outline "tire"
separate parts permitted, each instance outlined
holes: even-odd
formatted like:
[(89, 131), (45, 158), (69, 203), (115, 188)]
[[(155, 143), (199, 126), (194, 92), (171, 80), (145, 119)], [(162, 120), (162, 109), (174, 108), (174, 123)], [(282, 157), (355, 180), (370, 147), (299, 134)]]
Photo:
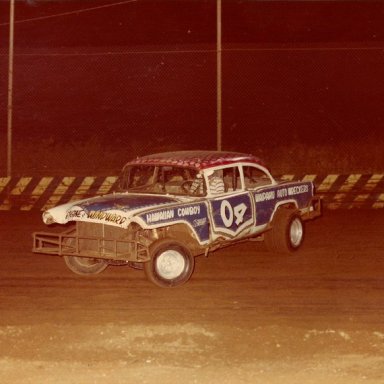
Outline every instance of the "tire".
[(265, 243), (268, 250), (279, 253), (290, 253), (295, 251), (300, 248), (304, 239), (304, 225), (300, 216), (296, 210), (282, 208), (278, 209), (272, 222), (272, 229), (265, 233)]
[[(108, 265), (108, 261), (103, 259), (82, 257), (74, 256), (63, 256), (64, 261), (68, 268), (73, 272), (80, 275), (90, 275), (97, 274), (105, 270)], [(64, 240), (64, 244), (70, 245), (73, 244), (74, 240), (73, 238), (68, 238)]]
[(194, 270), (195, 260), (187, 248), (178, 242), (170, 239), (166, 239), (155, 242), (151, 247), (150, 252), (151, 259), (144, 264), (144, 269), (147, 279), (158, 286), (167, 288), (179, 286), (187, 282), (190, 278)]
[(142, 262), (138, 262), (128, 261), (127, 265), (133, 269), (139, 270), (143, 270), (144, 268), (143, 264)]
[(89, 258), (85, 257), (67, 256), (63, 256), (65, 263), (70, 270), (75, 273), (81, 275), (90, 275), (97, 274), (105, 270), (108, 265), (107, 261), (103, 259)]

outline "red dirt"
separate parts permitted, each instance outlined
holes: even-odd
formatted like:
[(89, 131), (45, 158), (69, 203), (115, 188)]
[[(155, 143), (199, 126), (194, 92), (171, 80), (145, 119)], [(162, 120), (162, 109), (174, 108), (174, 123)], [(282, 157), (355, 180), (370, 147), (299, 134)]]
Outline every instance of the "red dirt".
[(101, 274), (90, 278), (79, 277), (71, 273), (60, 258), (31, 254), (31, 232), (44, 228), (39, 213), (0, 212), (1, 269), (0, 274), (0, 378), (2, 383), (171, 383), (317, 383), (364, 383), (384, 383), (384, 304), (383, 255), (384, 239), (382, 235), (384, 220), (382, 210), (372, 211), (329, 211), (321, 218), (308, 224), (305, 244), (299, 252), (289, 257), (266, 253), (262, 244), (249, 243), (226, 249), (198, 259), (194, 275), (186, 285), (175, 289), (160, 289), (146, 281), (143, 273), (126, 267), (111, 267)]

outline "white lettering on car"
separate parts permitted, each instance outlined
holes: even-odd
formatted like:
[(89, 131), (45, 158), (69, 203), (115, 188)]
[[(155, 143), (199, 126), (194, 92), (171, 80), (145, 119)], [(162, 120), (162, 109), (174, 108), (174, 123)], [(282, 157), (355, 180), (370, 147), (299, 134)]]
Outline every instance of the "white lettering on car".
[(146, 220), (148, 224), (164, 220), (174, 219), (175, 212), (172, 208), (171, 210), (165, 210), (156, 212), (148, 213), (146, 215)]
[(309, 190), (309, 188), (307, 184), (303, 185), (290, 187), (288, 189), (288, 195), (294, 195), (298, 194), (307, 193)]
[(221, 204), (220, 212), (222, 220), (224, 224), (227, 228), (231, 227), (235, 219), (235, 221), (236, 225), (240, 225), (244, 220), (244, 216), (247, 209), (247, 208), (246, 204), (242, 203), (237, 205), (234, 207), (230, 204), (228, 200), (223, 200)]
[(119, 225), (121, 225), (125, 223), (127, 219), (127, 218), (119, 214), (115, 213), (99, 211), (91, 211), (87, 213), (87, 217), (94, 220), (98, 220), (102, 221), (115, 223)]
[(266, 191), (268, 192), (264, 192), (258, 193), (255, 195), (255, 198), (256, 202), (260, 202), (268, 200), (272, 200), (275, 199), (275, 191)]
[(190, 207), (186, 207), (178, 208), (177, 213), (178, 216), (180, 217), (197, 215), (200, 214), (200, 206), (188, 206)]

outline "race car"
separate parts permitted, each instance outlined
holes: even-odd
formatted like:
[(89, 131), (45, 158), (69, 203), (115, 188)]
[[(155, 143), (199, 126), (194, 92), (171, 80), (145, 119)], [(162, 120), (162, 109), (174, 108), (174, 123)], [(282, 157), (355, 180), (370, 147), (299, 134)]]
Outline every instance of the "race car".
[(206, 255), (220, 248), (248, 240), (263, 240), (270, 252), (285, 253), (295, 252), (302, 245), (304, 237), (304, 222), (321, 215), (321, 199), (315, 195), (313, 183), (308, 181), (276, 181), (262, 160), (250, 154), (219, 151), (178, 151), (155, 154), (139, 157), (127, 163), (123, 168), (116, 190), (112, 193), (67, 203), (50, 209), (43, 213), (44, 224), (61, 224), (65, 227), (59, 232), (38, 232), (33, 234), (33, 252), (63, 257), (66, 264), (73, 272), (84, 275), (101, 273), (108, 265), (127, 265), (144, 270), (148, 280), (160, 287), (174, 287), (186, 283), (193, 274), (196, 255)]

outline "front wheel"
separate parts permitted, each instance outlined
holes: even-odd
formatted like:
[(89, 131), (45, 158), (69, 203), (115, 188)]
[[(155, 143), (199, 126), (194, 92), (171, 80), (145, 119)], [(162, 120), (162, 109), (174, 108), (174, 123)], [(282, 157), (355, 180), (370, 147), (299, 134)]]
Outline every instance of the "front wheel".
[(272, 226), (271, 230), (265, 233), (265, 243), (268, 249), (271, 251), (283, 253), (289, 253), (295, 251), (302, 245), (304, 238), (304, 224), (299, 214), (295, 211), (291, 209), (280, 208), (275, 214), (275, 216), (272, 222)]
[[(97, 274), (105, 270), (108, 265), (108, 261), (103, 259), (93, 258), (80, 257), (76, 256), (63, 256), (65, 263), (70, 270), (75, 273), (81, 275), (88, 275)], [(67, 246), (71, 250), (75, 249), (74, 248), (75, 239), (73, 237), (69, 237), (64, 240), (63, 249)], [(69, 233), (74, 235), (75, 230)]]
[(145, 263), (144, 267), (145, 273), (149, 281), (161, 287), (173, 287), (181, 285), (187, 282), (190, 278), (193, 272), (195, 263), (194, 257), (191, 254), (184, 246), (176, 241), (169, 239), (164, 239), (153, 244), (150, 251), (151, 260)]
[(108, 265), (107, 261), (103, 259), (91, 258), (72, 256), (63, 256), (65, 262), (68, 268), (73, 272), (77, 274), (84, 275), (88, 275), (97, 274), (105, 270)]

